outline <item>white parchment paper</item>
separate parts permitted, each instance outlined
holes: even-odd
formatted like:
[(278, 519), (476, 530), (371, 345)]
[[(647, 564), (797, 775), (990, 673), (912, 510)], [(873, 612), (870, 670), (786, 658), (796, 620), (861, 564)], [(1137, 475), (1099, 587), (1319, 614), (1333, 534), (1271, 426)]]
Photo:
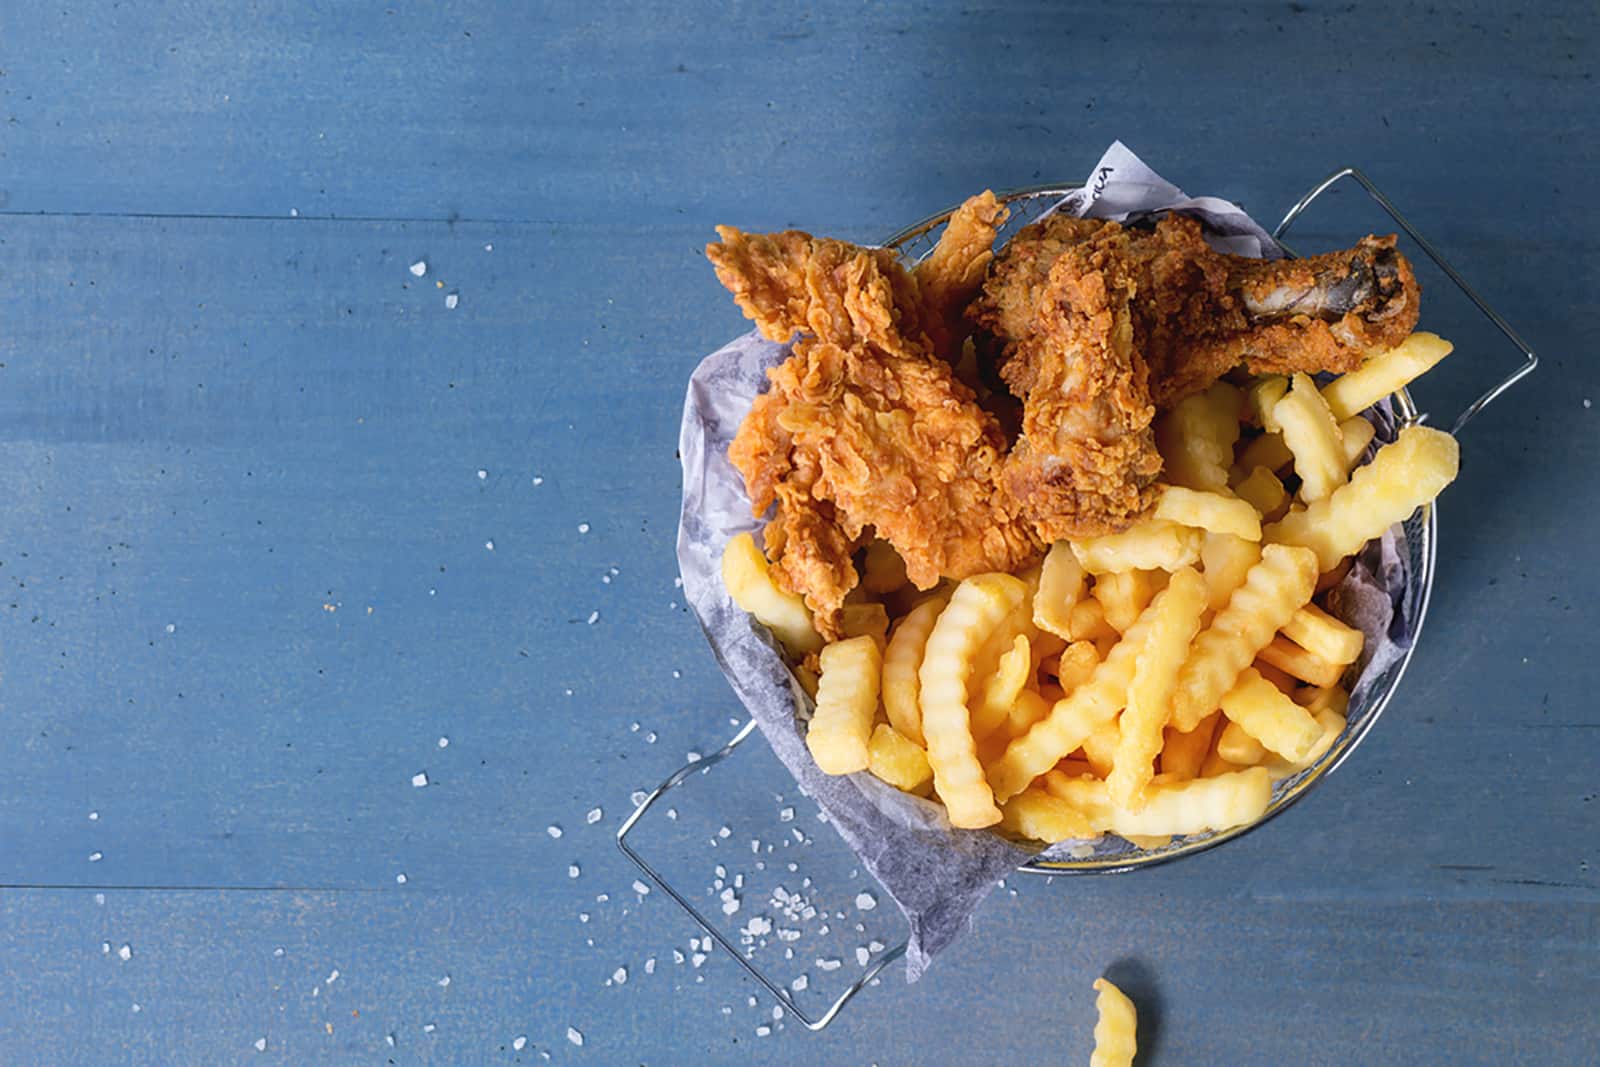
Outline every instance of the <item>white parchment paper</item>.
[[(805, 792), (816, 799), (840, 834), (901, 909), (910, 926), (906, 978), (914, 982), (935, 955), (964, 930), (972, 913), (998, 880), (1035, 855), (990, 833), (952, 829), (939, 806), (899, 792), (866, 773), (832, 778), (818, 770), (802, 739), (812, 705), (786, 666), (771, 636), (731, 601), (720, 578), (720, 557), (727, 540), (741, 532), (758, 532), (763, 522), (752, 516), (741, 477), (727, 460), (727, 449), (755, 397), (767, 387), (766, 371), (788, 357), (790, 346), (768, 342), (752, 331), (705, 358), (690, 377), (679, 441), (684, 480), (677, 553), (686, 595), (732, 688), (753, 716), (773, 750)], [(1078, 215), (1121, 220), (1138, 213), (1175, 209), (1203, 220), (1209, 241), (1220, 250), (1262, 258), (1280, 258), (1284, 253), (1271, 236), (1236, 205), (1216, 198), (1191, 198), (1153, 172), (1118, 141), (1105, 153), (1082, 187), (1053, 209)], [(1415, 626), (1415, 597), (1407, 593), (1408, 557), (1397, 529), (1365, 552), (1341, 587), (1330, 593), (1330, 609), (1367, 633), (1367, 646), (1351, 705), (1353, 714), (1369, 698), (1376, 683), (1408, 649)], [(1386, 410), (1369, 414), (1379, 430), (1373, 448), (1393, 438), (1395, 423)], [(1064, 855), (1071, 846), (1059, 845), (1044, 855)]]

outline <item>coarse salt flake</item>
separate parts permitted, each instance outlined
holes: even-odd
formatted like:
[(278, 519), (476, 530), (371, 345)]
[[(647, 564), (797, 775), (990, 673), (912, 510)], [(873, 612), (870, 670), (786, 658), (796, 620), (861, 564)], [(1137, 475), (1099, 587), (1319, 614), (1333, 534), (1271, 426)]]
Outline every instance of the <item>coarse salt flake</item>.
[(567, 1038), (573, 1045), (581, 1047), (584, 1043), (584, 1035), (577, 1028), (569, 1026), (566, 1032)]
[(426, 261), (420, 260), (410, 264), (409, 270), (412, 275), (419, 278), (425, 276), (427, 269)]
[(560, 826), (553, 824), (547, 827), (547, 834), (554, 839), (559, 839), (562, 835), (563, 832)]
[(598, 823), (603, 817), (603, 812), (601, 808), (596, 807), (589, 810), (586, 815), (586, 820), (587, 824), (592, 825)]

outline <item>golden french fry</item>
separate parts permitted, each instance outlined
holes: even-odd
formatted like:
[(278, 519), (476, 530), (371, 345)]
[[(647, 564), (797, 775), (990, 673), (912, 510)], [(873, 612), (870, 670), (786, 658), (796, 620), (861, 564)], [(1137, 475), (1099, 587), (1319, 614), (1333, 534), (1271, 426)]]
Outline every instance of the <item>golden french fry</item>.
[(1299, 687), (1300, 682), (1283, 670), (1263, 660), (1259, 655), (1252, 665), (1259, 673), (1281, 691), (1292, 698)]
[(1092, 987), (1097, 991), (1096, 1005), (1098, 1017), (1094, 1032), (1095, 1045), (1091, 1054), (1090, 1067), (1132, 1067), (1137, 1048), (1136, 1034), (1137, 1024), (1136, 1010), (1131, 1000), (1116, 986), (1105, 978), (1097, 978)]
[(827, 775), (842, 775), (866, 769), (868, 765), (868, 746), (877, 705), (881, 670), (881, 655), (877, 644), (869, 635), (828, 643), (821, 652), (821, 671), (814, 711), (806, 736), (806, 744), (817, 764)]
[(920, 672), (922, 727), (937, 792), (945, 804), (952, 825), (961, 828), (980, 828), (998, 823), (1001, 815), (979, 762), (971, 726), (967, 686), (977, 654), (990, 633), (1025, 601), (1028, 590), (1024, 582), (1008, 574), (984, 574), (961, 581), (928, 638)]
[(1090, 641), (1076, 641), (1060, 654), (1057, 666), (1057, 676), (1059, 684), (1064, 693), (1070, 693), (1088, 680), (1099, 663), (1101, 658), (1094, 643)]
[(1105, 778), (1111, 771), (1114, 765), (1114, 759), (1120, 736), (1119, 717), (1114, 717), (1084, 739), (1081, 749), (1094, 774), (1098, 777)]
[(867, 769), (871, 774), (905, 792), (914, 793), (925, 790), (932, 783), (932, 771), (923, 749), (902, 735), (887, 723), (877, 723), (869, 740)]
[(810, 613), (801, 597), (780, 588), (771, 576), (769, 564), (749, 533), (742, 533), (730, 539), (724, 549), (721, 562), (724, 583), (736, 604), (766, 626), (794, 656), (820, 650), (824, 642), (813, 626)]
[(1239, 770), (1244, 769), (1247, 765), (1234, 764), (1213, 751), (1208, 753), (1199, 773), (1196, 777), (1203, 778), (1213, 778)]
[(1137, 570), (1100, 575), (1095, 580), (1090, 594), (1102, 605), (1106, 622), (1120, 633), (1125, 631), (1165, 585), (1166, 573), (1162, 571)]
[(1243, 585), (1250, 570), (1261, 561), (1261, 547), (1258, 543), (1227, 534), (1207, 534), (1202, 547), (1201, 559), (1208, 599), (1207, 610), (1217, 612), (1225, 608), (1234, 591)]
[(1306, 683), (1319, 686), (1330, 686), (1338, 683), (1344, 672), (1344, 665), (1331, 664), (1279, 634), (1256, 654), (1258, 659)]
[(1290, 776), (1313, 765), (1324, 756), (1337, 740), (1345, 728), (1346, 720), (1342, 714), (1328, 707), (1315, 712), (1315, 719), (1322, 731), (1320, 738), (1300, 761), (1293, 762), (1280, 758), (1270, 758), (1263, 763), (1275, 781)]
[(1263, 745), (1291, 762), (1302, 760), (1322, 735), (1322, 729), (1310, 713), (1290, 699), (1252, 668), (1246, 668), (1239, 677), (1238, 682), (1222, 699), (1222, 710), (1229, 720), (1237, 724)]
[(1292, 465), (1294, 457), (1280, 432), (1269, 432), (1258, 436), (1249, 442), (1239, 455), (1236, 465), (1232, 469), (1240, 472), (1239, 477), (1230, 479), (1236, 483), (1255, 468), (1262, 467), (1277, 473)]
[(1393, 349), (1369, 359), (1358, 369), (1333, 380), (1321, 392), (1335, 419), (1343, 420), (1357, 414), (1383, 398), (1398, 391), (1439, 362), (1453, 350), (1453, 344), (1431, 333), (1415, 331)]
[(1226, 607), (1218, 612), (1208, 628), (1195, 639), (1193, 652), (1181, 671), (1173, 706), (1172, 724), (1183, 730), (1192, 729), (1201, 718), (1218, 707), (1222, 696), (1286, 621), (1311, 598), (1317, 575), (1316, 556), (1309, 550), (1271, 544), (1262, 547), (1262, 561), (1250, 570), (1243, 585), (1233, 593)]
[(840, 627), (844, 637), (871, 636), (882, 650), (885, 644), (889, 621), (887, 612), (883, 604), (879, 603), (858, 602), (845, 604), (840, 611)]
[(1003, 801), (1022, 791), (1029, 783), (1084, 744), (1085, 740), (1112, 719), (1126, 702), (1138, 658), (1142, 655), (1159, 613), (1163, 592), (1126, 632), (1084, 683), (1053, 706), (1049, 715), (1021, 737), (1014, 739), (999, 758), (988, 763), (985, 772), (995, 797)]
[(792, 669), (795, 676), (801, 687), (814, 702), (817, 693), (819, 677), (815, 671), (802, 664), (797, 664)]
[(1133, 570), (1174, 570), (1198, 562), (1202, 531), (1165, 521), (1148, 520), (1119, 533), (1070, 542), (1072, 550), (1085, 570), (1096, 576)]
[(1052, 702), (1041, 693), (1028, 689), (1023, 689), (1017, 696), (1010, 709), (1006, 723), (1007, 741), (1024, 734), (1038, 721), (1044, 718), (1049, 712)]
[(1438, 495), (1455, 477), (1459, 469), (1459, 446), (1452, 435), (1416, 424), (1401, 430), (1395, 441), (1381, 448), (1370, 462), (1354, 471), (1347, 484), (1298, 513), (1293, 512), (1263, 531), (1266, 540), (1315, 550), (1321, 571), (1332, 570), (1343, 559)]
[(981, 684), (981, 690), (975, 701), (971, 719), (974, 738), (982, 739), (1007, 720), (1010, 710), (1032, 674), (1032, 662), (1029, 641), (1025, 634), (1017, 634), (1014, 639), (1012, 647), (1000, 656), (995, 672), (986, 679), (976, 677), (974, 688)]
[(1086, 581), (1086, 574), (1067, 542), (1062, 541), (1052, 544), (1043, 561), (1038, 588), (1033, 599), (1033, 620), (1038, 628), (1064, 638), (1071, 637), (1070, 619), (1072, 611), (1083, 595)]
[(1288, 377), (1281, 375), (1272, 375), (1256, 380), (1246, 392), (1247, 405), (1251, 422), (1268, 432), (1278, 432), (1281, 428), (1273, 413), (1273, 409), (1288, 391), (1290, 383)]
[(1375, 436), (1376, 430), (1372, 423), (1363, 417), (1358, 415), (1342, 421), (1339, 425), (1343, 448), (1344, 467), (1347, 473), (1352, 470)]
[[(1266, 759), (1267, 753), (1266, 747), (1236, 722), (1228, 721), (1219, 733), (1215, 742), (1215, 755), (1225, 761), (1238, 767), (1257, 765)], [(1203, 769), (1209, 777), (1211, 771)]]
[(1146, 805), (1140, 812), (1130, 812), (1111, 803), (1107, 783), (1094, 778), (1071, 778), (1055, 770), (1047, 774), (1044, 782), (1046, 790), (1082, 813), (1093, 829), (1110, 831), (1124, 837), (1135, 835), (1190, 834), (1227, 829), (1253, 822), (1263, 814), (1271, 801), (1271, 780), (1265, 767), (1254, 767), (1206, 778), (1174, 779), (1165, 774), (1159, 775), (1146, 787)]
[(1350, 694), (1339, 685), (1328, 687), (1309, 687), (1299, 690), (1296, 696), (1297, 702), (1315, 714), (1328, 709), (1342, 717), (1346, 715)]
[[(1145, 649), (1139, 657), (1129, 689), (1127, 705), (1121, 717), (1107, 782), (1113, 802), (1132, 811), (1143, 807), (1143, 789), (1153, 776), (1153, 762), (1163, 743), (1163, 730), (1170, 716), (1172, 698), (1180, 670), (1200, 625), (1200, 616), (1206, 605), (1205, 581), (1190, 567), (1175, 573), (1168, 586), (1152, 607), (1152, 625)], [(1083, 746), (1092, 766), (1098, 762), (1088, 740)]]
[(1102, 604), (1096, 599), (1091, 597), (1079, 601), (1072, 610), (1070, 620), (1069, 635), (1074, 642), (1090, 641), (1097, 644), (1102, 640), (1109, 639), (1114, 641), (1120, 637), (1120, 633), (1107, 621)]
[(1258, 536), (1250, 539), (1259, 542), (1259, 520), (1273, 521), (1288, 510), (1289, 495), (1280, 479), (1270, 470), (1264, 467), (1254, 467), (1244, 479), (1234, 486), (1234, 490), (1240, 499), (1249, 503), (1259, 515), (1256, 531)]
[(1064, 840), (1092, 838), (1099, 836), (1098, 832), (1092, 829), (1087, 818), (1070, 805), (1041, 788), (1035, 787), (1026, 790), (1006, 802), (1002, 810), (1001, 826), (1012, 833), (1049, 844)]
[(1210, 750), (1215, 732), (1222, 717), (1219, 710), (1202, 719), (1192, 730), (1182, 731), (1170, 725), (1164, 730), (1164, 741), (1159, 758), (1161, 773), (1174, 780), (1192, 778), (1200, 775), (1206, 755)]
[(920, 603), (898, 622), (884, 652), (882, 694), (886, 715), (891, 725), (902, 735), (916, 744), (922, 744), (919, 671), (928, 637), (947, 601), (942, 597), (936, 596)]
[(1221, 533), (1230, 533), (1250, 541), (1259, 541), (1261, 536), (1260, 515), (1250, 501), (1214, 492), (1205, 492), (1167, 485), (1162, 491), (1152, 515), (1153, 519), (1173, 522), (1183, 526)]
[(1206, 392), (1187, 397), (1158, 419), (1156, 425), (1157, 446), (1164, 460), (1165, 476), (1170, 483), (1197, 490), (1219, 491), (1225, 488), (1234, 446), (1239, 434), (1239, 421), (1244, 399), (1236, 387), (1218, 380)]
[(907, 575), (904, 561), (891, 544), (878, 538), (868, 543), (864, 551), (860, 586), (868, 592), (881, 595), (892, 592), (907, 584)]
[(1292, 388), (1274, 408), (1285, 443), (1293, 454), (1295, 470), (1302, 480), (1300, 496), (1309, 502), (1325, 498), (1344, 482), (1349, 469), (1344, 461), (1344, 449), (1337, 422), (1310, 377), (1302, 372), (1294, 375)]
[(1355, 662), (1359, 657), (1364, 644), (1364, 635), (1361, 631), (1349, 626), (1314, 604), (1307, 604), (1294, 614), (1281, 632), (1300, 646), (1328, 663), (1343, 666)]
[(1151, 835), (1130, 833), (1122, 836), (1132, 844), (1141, 849), (1148, 851), (1153, 851), (1164, 848), (1171, 844), (1173, 838), (1172, 834)]

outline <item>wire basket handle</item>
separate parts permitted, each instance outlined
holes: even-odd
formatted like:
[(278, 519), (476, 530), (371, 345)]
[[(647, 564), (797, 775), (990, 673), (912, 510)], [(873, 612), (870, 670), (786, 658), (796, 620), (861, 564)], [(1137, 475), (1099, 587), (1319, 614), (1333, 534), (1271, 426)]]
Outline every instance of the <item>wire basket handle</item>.
[(852, 999), (887, 966), (904, 955), (908, 945), (904, 940), (884, 952), (820, 1016), (813, 1018), (800, 1008), (789, 991), (769, 978), (745, 957), (725, 935), (627, 843), (628, 834), (654, 803), (669, 791), (680, 786), (696, 771), (704, 773), (726, 758), (752, 734), (757, 722), (751, 717), (721, 748), (702, 759), (685, 764), (647, 795), (618, 829), (616, 838), (619, 849), (648, 877), (667, 894), (742, 967), (812, 1031), (820, 1031), (830, 1024), (845, 1005)]
[(1334, 172), (1304, 195), (1287, 213), (1271, 235), (1279, 240), (1309, 205), (1340, 180), (1347, 178), (1354, 180), (1433, 261), (1523, 355), (1523, 362), (1505, 377), (1477, 398), (1456, 417), (1449, 432), (1455, 436), (1478, 414), (1538, 366), (1538, 357), (1514, 329), (1470, 287), (1454, 268), (1414, 226), (1397, 210), (1391, 202), (1362, 171), (1353, 167), (1345, 167)]

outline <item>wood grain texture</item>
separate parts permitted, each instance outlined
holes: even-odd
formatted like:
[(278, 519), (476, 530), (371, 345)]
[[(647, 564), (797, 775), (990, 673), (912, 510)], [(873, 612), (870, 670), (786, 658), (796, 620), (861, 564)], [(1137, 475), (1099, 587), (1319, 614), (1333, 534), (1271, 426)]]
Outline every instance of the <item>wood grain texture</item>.
[[(1125, 5), (1101, 12), (1006, 4), (644, 5), (128, 5), (68, 2), (0, 11), (0, 755), (0, 1060), (22, 1062), (483, 1062), (934, 1063), (1087, 1058), (1094, 977), (1108, 968), (1156, 1022), (1145, 1063), (1590, 1063), (1600, 1060), (1600, 808), (1594, 777), (1597, 488), (1600, 371), (1591, 356), (1600, 224), (1576, 199), (1593, 190), (1597, 16), (1592, 6)], [(744, 326), (699, 254), (714, 222), (875, 239), (978, 188), (1079, 177), (1114, 137), (1189, 191), (1237, 198), (1267, 222), (1334, 166), (1361, 164), (1543, 354), (1544, 366), (1465, 434), (1462, 479), (1442, 498), (1439, 579), (1421, 648), (1387, 717), (1338, 775), (1268, 828), (1203, 857), (1131, 877), (1012, 884), (917, 987), (888, 976), (820, 1037), (777, 1023), (730, 960), (672, 963), (695, 931), (658, 892), (641, 900), (610, 837), (631, 796), (727, 735), (738, 710), (675, 590), (676, 433), (684, 383), (696, 360)], [(841, 912), (810, 993), (843, 985), (857, 945), (896, 938), (896, 916), (849, 910), (864, 882), (759, 750), (720, 772), (739, 801), (694, 796), (650, 847), (699, 891), (720, 862), (752, 883), (729, 929), (771, 908), (755, 884), (784, 878)], [(1441, 423), (1512, 361), (1492, 330), (1426, 272), (1425, 324), (1457, 344), (1419, 396)], [(1314, 251), (1384, 224), (1344, 194), (1306, 219), (1299, 243)]]

